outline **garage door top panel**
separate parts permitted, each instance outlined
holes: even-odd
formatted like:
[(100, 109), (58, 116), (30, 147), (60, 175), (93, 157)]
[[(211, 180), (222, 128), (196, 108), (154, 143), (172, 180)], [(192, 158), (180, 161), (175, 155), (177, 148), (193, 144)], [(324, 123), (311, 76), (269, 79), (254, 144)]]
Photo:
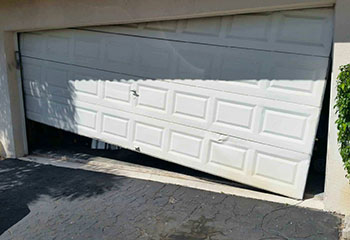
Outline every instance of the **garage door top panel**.
[(171, 21), (153, 22), (138, 24), (100, 27), (91, 27), (87, 29), (119, 34), (127, 34), (144, 37), (165, 39), (175, 41), (182, 41), (206, 44), (255, 49), (313, 55), (328, 57), (330, 54), (333, 31), (333, 9), (327, 8), (320, 8), (322, 9), (288, 11), (258, 14), (240, 15)]
[(173, 42), (165, 40), (142, 38), (77, 30), (62, 30), (58, 31), (51, 31), (21, 34), (21, 51), (23, 56), (52, 61), (122, 74), (127, 79), (170, 79), (178, 83), (197, 86), (235, 93), (310, 105), (319, 107), (321, 104), (328, 62), (328, 58), (276, 52), (262, 51), (247, 49), (222, 47), (180, 42)]

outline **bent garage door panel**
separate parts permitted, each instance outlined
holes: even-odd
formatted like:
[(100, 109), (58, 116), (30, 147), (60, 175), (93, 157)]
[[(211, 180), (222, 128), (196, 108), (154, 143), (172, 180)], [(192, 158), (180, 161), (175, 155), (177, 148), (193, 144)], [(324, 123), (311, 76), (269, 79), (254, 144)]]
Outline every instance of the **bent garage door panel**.
[(254, 186), (297, 198), (302, 198), (323, 96), (332, 36), (332, 9), (317, 9), (313, 10), (279, 12), (275, 13), (149, 23), (135, 25), (47, 31), (20, 34), (27, 118), (132, 149), (180, 164)]

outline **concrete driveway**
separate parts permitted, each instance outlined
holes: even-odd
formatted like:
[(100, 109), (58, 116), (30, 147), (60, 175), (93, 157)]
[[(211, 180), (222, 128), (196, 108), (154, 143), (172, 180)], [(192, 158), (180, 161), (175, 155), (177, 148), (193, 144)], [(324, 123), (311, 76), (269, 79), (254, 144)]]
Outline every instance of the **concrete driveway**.
[(0, 240), (7, 239), (112, 239), (131, 240), (138, 239), (185, 240), (226, 239), (309, 239), (338, 239), (341, 218), (328, 213), (287, 205), (198, 190), (185, 187), (82, 170), (58, 167), (13, 159), (0, 160)]

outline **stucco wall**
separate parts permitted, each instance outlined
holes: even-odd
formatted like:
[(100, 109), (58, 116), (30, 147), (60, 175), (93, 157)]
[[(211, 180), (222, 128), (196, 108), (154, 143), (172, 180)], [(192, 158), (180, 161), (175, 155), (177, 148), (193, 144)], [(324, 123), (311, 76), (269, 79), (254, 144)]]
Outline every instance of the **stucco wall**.
[(10, 98), (8, 92), (9, 86), (8, 88), (7, 75), (7, 69), (3, 67), (7, 66), (6, 62), (6, 58), (4, 52), (4, 36), (0, 32), (0, 91), (0, 154), (4, 154), (11, 155), (15, 153), (14, 144), (10, 142), (13, 140), (13, 135), (11, 123), (12, 122), (11, 115), (10, 102)]
[(7, 32), (1, 31), (0, 34), (0, 114), (0, 154), (12, 157), (25, 154), (27, 151), (27, 147), (25, 139), (25, 130), (24, 121), (23, 102), (21, 92), (21, 90), (18, 85), (20, 82), (16, 80), (16, 68), (15, 55), (14, 34), (11, 32)]
[(137, 22), (159, 20), (188, 18), (205, 16), (257, 12), (327, 6), (335, 3), (335, 0), (228, 0), (130, 0), (128, 1), (122, 0), (32, 0), (1, 0), (0, 11), (0, 28), (4, 30), (17, 31), (24, 31), (36, 29), (61, 28), (77, 26), (96, 25)]
[(333, 64), (331, 86), (330, 114), (328, 144), (328, 150), (326, 174), (325, 199), (325, 207), (327, 210), (334, 211), (346, 214), (350, 214), (350, 186), (349, 182), (345, 177), (346, 172), (344, 171), (342, 160), (338, 150), (337, 137), (337, 132), (335, 122), (337, 118), (334, 107), (336, 92), (336, 79), (339, 72), (339, 66), (350, 63), (350, 5), (350, 0), (337, 0), (335, 12), (335, 28), (334, 35)]

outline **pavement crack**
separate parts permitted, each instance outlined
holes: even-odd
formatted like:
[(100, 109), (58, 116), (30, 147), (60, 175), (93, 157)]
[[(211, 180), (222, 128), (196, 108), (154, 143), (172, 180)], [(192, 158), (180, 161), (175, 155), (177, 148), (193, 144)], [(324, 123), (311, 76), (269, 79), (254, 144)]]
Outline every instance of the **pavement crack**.
[[(287, 240), (288, 240), (288, 238), (279, 233), (274, 231), (270, 231), (266, 229), (265, 230), (264, 224), (265, 226), (265, 222), (267, 218), (267, 217), (276, 212), (287, 209), (293, 207), (291, 204), (290, 206), (286, 206), (275, 209), (267, 213), (262, 217), (262, 221), (261, 222), (260, 227), (264, 233), (270, 234), (274, 234), (275, 239), (278, 239), (278, 236), (280, 239)], [(271, 220), (269, 220), (267, 224), (271, 222), (272, 218)], [(284, 216), (286, 214), (285, 212)]]

